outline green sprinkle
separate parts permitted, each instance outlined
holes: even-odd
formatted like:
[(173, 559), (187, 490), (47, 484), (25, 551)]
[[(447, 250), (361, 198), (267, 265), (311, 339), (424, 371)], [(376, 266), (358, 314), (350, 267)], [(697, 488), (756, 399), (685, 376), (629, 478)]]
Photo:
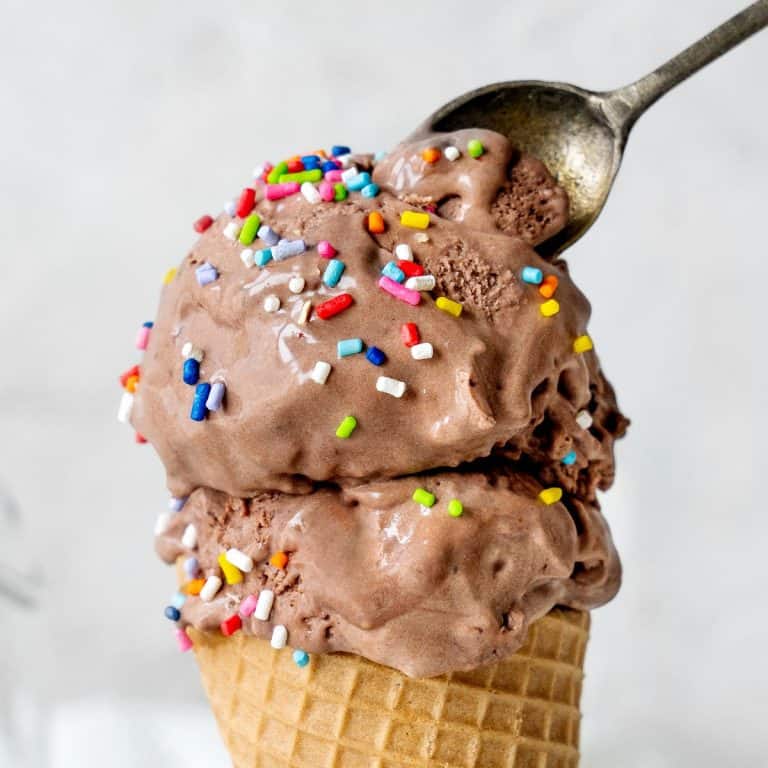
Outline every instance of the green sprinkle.
[(482, 143), (477, 139), (473, 139), (468, 142), (467, 147), (468, 152), (472, 158), (479, 158), (484, 152), (484, 147)]
[(448, 505), (448, 514), (455, 518), (462, 516), (463, 512), (463, 506), (462, 502), (457, 499), (451, 499)]
[(260, 216), (255, 213), (251, 213), (244, 221), (239, 237), (240, 243), (244, 245), (250, 245), (255, 238), (261, 222)]
[(414, 502), (426, 507), (432, 507), (436, 501), (435, 495), (422, 488), (417, 488), (414, 492), (412, 497)]
[(288, 172), (288, 166), (286, 162), (282, 161), (277, 164), (269, 173), (267, 179), (268, 183), (274, 184), (279, 182), (280, 176)]
[(344, 418), (336, 430), (336, 436), (339, 438), (346, 439), (350, 437), (356, 428), (357, 424), (355, 417), (350, 415)]
[(310, 182), (316, 182), (321, 180), (323, 175), (321, 169), (313, 169), (313, 170), (291, 173), (284, 173), (280, 175), (279, 180), (280, 183), (293, 182), (301, 183)]
[(337, 182), (339, 183), (334, 184), (334, 201), (341, 201), (347, 198), (348, 194), (347, 187), (341, 182)]

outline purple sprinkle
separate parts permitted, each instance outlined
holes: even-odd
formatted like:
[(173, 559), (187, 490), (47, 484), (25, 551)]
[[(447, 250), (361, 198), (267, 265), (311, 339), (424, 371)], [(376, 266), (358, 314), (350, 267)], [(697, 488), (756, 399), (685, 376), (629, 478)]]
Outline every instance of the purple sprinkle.
[(184, 565), (184, 569), (186, 574), (191, 578), (192, 578), (198, 573), (199, 569), (199, 563), (196, 557), (190, 557), (185, 560)]
[(221, 381), (215, 381), (212, 385), (210, 393), (206, 402), (206, 408), (210, 411), (218, 411), (221, 406), (225, 392), (225, 384)]
[(204, 286), (214, 281), (218, 278), (219, 274), (215, 267), (206, 261), (205, 263), (196, 268), (196, 277), (200, 286)]
[(260, 228), (257, 233), (259, 238), (268, 246), (276, 245), (280, 239), (276, 232), (268, 225), (264, 224)]
[(295, 240), (291, 241), (283, 239), (277, 245), (272, 248), (272, 253), (274, 261), (279, 261), (284, 259), (302, 254), (306, 251), (306, 245), (304, 240)]
[(175, 512), (179, 512), (184, 506), (186, 502), (188, 497), (171, 497), (168, 502), (168, 507), (171, 511)]

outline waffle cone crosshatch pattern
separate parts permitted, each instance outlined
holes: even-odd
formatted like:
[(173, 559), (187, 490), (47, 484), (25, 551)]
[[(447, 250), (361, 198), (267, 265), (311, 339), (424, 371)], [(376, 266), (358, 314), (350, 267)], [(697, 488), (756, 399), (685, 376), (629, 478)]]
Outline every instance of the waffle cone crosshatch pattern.
[(239, 634), (231, 639), (190, 630), (205, 689), (235, 768), (474, 768), (576, 768), (579, 758), (580, 699), (589, 622), (589, 613), (557, 608), (531, 625), (526, 643), (518, 652), (498, 663), (469, 672), (458, 672), (434, 678), (417, 679), (350, 654), (313, 655), (307, 668), (296, 667), (290, 649), (274, 650), (267, 641)]

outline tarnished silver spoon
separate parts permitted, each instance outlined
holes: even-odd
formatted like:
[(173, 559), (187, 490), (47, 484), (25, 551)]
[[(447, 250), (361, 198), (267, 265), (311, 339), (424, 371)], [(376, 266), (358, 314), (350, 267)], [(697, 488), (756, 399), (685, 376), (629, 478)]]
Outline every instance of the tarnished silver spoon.
[(508, 136), (514, 145), (542, 160), (568, 193), (570, 200), (570, 221), (562, 232), (539, 247), (539, 251), (551, 254), (560, 252), (580, 238), (595, 221), (606, 201), (619, 168), (629, 132), (640, 115), (670, 89), (768, 24), (768, 0), (759, 0), (748, 7), (645, 77), (627, 86), (606, 92), (593, 92), (565, 83), (538, 81), (501, 82), (468, 92), (438, 109), (412, 135), (411, 139), (420, 139), (434, 133), (469, 128), (487, 128)]

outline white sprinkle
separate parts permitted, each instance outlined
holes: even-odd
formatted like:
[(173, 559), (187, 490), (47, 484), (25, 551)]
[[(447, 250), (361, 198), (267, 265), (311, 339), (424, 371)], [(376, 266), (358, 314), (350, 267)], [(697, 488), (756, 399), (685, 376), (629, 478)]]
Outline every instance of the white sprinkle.
[(321, 195), (317, 188), (310, 182), (303, 182), (300, 188), (301, 193), (306, 200), (311, 204), (315, 204), (321, 202)]
[(429, 242), (429, 237), (426, 233), (420, 232), (414, 235), (414, 239), (419, 243), (425, 243)]
[(235, 548), (230, 548), (225, 555), (227, 561), (243, 572), (248, 573), (253, 569), (253, 562), (252, 558), (240, 550)]
[(457, 160), (461, 155), (461, 154), (458, 148), (454, 146), (447, 146), (443, 151), (444, 156), (450, 161), (453, 162)]
[(286, 646), (288, 634), (287, 629), (284, 625), (276, 625), (273, 630), (270, 645), (274, 648), (278, 650), (282, 649)]
[(352, 154), (345, 154), (343, 155), (337, 155), (334, 159), (341, 163), (343, 168), (347, 168), (352, 167)]
[(134, 396), (131, 392), (125, 391), (121, 398), (118, 410), (117, 418), (120, 423), (128, 424), (130, 420), (131, 415), (134, 402)]
[(324, 361), (317, 361), (310, 375), (310, 378), (317, 383), (321, 385), (325, 383), (331, 371), (331, 365)]
[(424, 342), (411, 347), (411, 352), (413, 359), (420, 360), (429, 359), (433, 357), (434, 352), (432, 344), (428, 342)]
[(268, 621), (272, 608), (274, 600), (274, 591), (266, 589), (260, 592), (254, 614), (255, 618), (262, 621)]
[(236, 212), (236, 203), (233, 199), (224, 203), (224, 210), (226, 214), (230, 216), (234, 216)]
[(245, 266), (249, 268), (253, 267), (255, 263), (254, 257), (254, 253), (252, 249), (245, 249), (240, 253), (240, 257)]
[(349, 165), (341, 174), (341, 178), (343, 182), (347, 182), (354, 178), (358, 175), (359, 171), (355, 165)]
[(181, 542), (184, 547), (188, 549), (195, 549), (197, 545), (197, 531), (195, 525), (190, 523), (186, 527), (182, 536)]
[(239, 235), (241, 228), (239, 222), (233, 221), (227, 224), (223, 231), (224, 236), (233, 241), (236, 240)]
[(266, 164), (263, 163), (256, 166), (253, 171), (253, 176), (255, 179), (261, 177), (264, 173), (266, 169)]
[(211, 602), (222, 586), (222, 582), (221, 578), (215, 575), (212, 575), (207, 578), (204, 585), (200, 591), (199, 596), (203, 602)]
[(295, 276), (290, 279), (288, 285), (289, 289), (292, 293), (296, 294), (300, 294), (304, 290), (305, 286), (305, 281), (303, 277), (299, 276)]
[(265, 311), (269, 313), (273, 313), (277, 311), (280, 307), (281, 303), (279, 298), (275, 294), (270, 294), (265, 298), (263, 306)]
[(432, 275), (423, 275), (419, 276), (414, 276), (407, 279), (405, 283), (406, 288), (417, 291), (432, 291), (435, 287), (435, 277)]
[(199, 362), (202, 362), (204, 355), (203, 351), (200, 349), (195, 347), (192, 343), (188, 341), (182, 347), (182, 356), (184, 359), (193, 358)]
[(163, 512), (158, 515), (154, 529), (154, 535), (157, 536), (161, 535), (167, 532), (171, 524), (172, 516), (170, 512)]
[(581, 410), (576, 414), (575, 421), (581, 428), (585, 430), (589, 429), (592, 425), (593, 421), (591, 414), (585, 410)]
[(398, 260), (413, 261), (413, 255), (411, 247), (405, 243), (399, 243), (395, 248), (395, 255)]
[(406, 388), (405, 382), (384, 376), (381, 376), (377, 378), (376, 387), (377, 391), (391, 395), (398, 398), (402, 397), (405, 392)]
[(303, 305), (299, 317), (298, 322), (300, 325), (304, 325), (307, 323), (312, 306), (311, 301), (307, 300)]

